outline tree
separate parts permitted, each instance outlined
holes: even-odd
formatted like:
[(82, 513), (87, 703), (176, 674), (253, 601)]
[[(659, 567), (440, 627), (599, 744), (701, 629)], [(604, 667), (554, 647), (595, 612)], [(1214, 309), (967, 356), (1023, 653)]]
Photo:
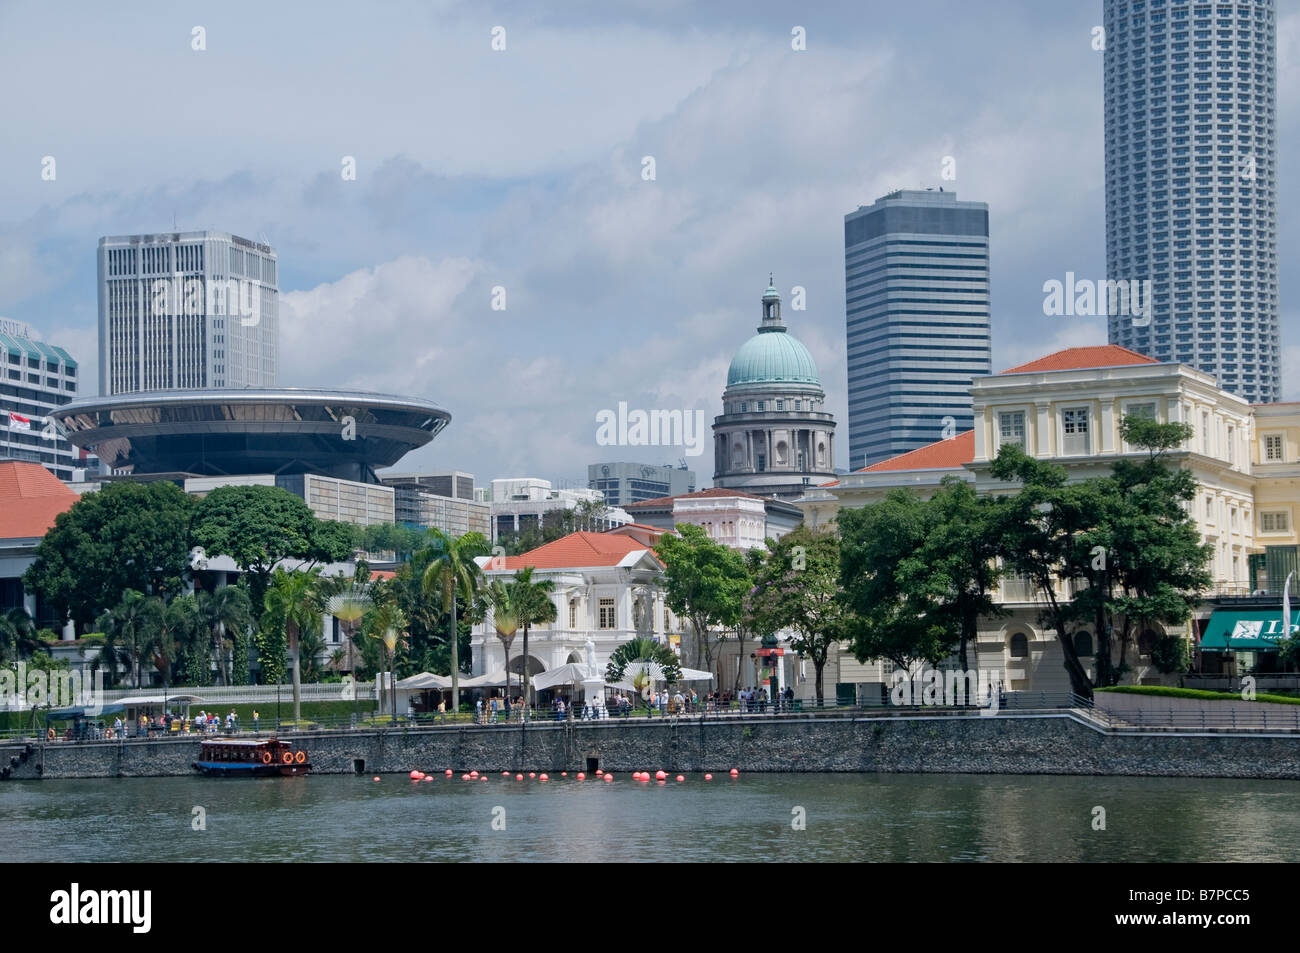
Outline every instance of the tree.
[[(742, 596), (741, 609), (735, 628), (738, 662), (746, 657), (745, 648), (747, 638), (751, 636), (765, 643), (773, 639), (782, 626), (779, 603), (779, 591), (776, 587), (763, 585), (760, 580), (769, 557), (767, 551), (752, 549), (744, 554), (745, 565), (752, 584), (748, 591)], [(738, 664), (733, 689), (736, 693), (740, 692), (743, 669), (742, 664)], [(775, 545), (768, 539), (768, 546)]]
[(514, 590), (501, 579), (494, 579), (488, 588), (485, 597), (488, 606), (491, 610), (495, 632), (503, 647), (506, 676), (506, 698), (510, 699), (510, 649), (519, 627), (519, 620), (517, 611), (513, 601)]
[(189, 565), (189, 527), (194, 504), (175, 484), (159, 481), (145, 484), (128, 482), (112, 483), (98, 491), (83, 495), (69, 510), (60, 514), (37, 548), (35, 559), (23, 577), (26, 586), (55, 608), (60, 615), (72, 619), (82, 633), (102, 613), (118, 605), (126, 589), (163, 597), (179, 592)]
[(28, 658), (39, 648), (40, 643), (36, 636), (36, 628), (33, 620), (22, 607), (13, 607), (0, 614), (0, 664), (19, 659)]
[(328, 611), (342, 622), (348, 643), (346, 658), (341, 664), (345, 664), (355, 679), (357, 671), (357, 661), (358, 655), (355, 643), (355, 637), (357, 626), (374, 604), (369, 582), (370, 573), (368, 563), (360, 558), (355, 565), (353, 578), (343, 584), (339, 592), (330, 598), (328, 605)]
[(607, 664), (605, 680), (610, 683), (616, 683), (623, 680), (629, 667), (633, 670), (636, 686), (640, 691), (650, 680), (644, 665), (638, 668), (638, 663), (650, 663), (658, 665), (662, 670), (665, 682), (671, 687), (681, 679), (680, 663), (675, 652), (669, 647), (650, 638), (639, 637), (620, 645), (613, 651)]
[(448, 614), (448, 641), (451, 652), (451, 666), (453, 711), (459, 711), (459, 644), (456, 600), (459, 595), (467, 607), (475, 603), (483, 575), (474, 558), (490, 552), (490, 546), (482, 533), (468, 533), (454, 539), (435, 527), (428, 531), (429, 544), (421, 555), (421, 563), (424, 567), (421, 582), (424, 593), (437, 592), (441, 594), (444, 611)]
[(714, 668), (710, 634), (713, 627), (731, 628), (739, 621), (744, 595), (751, 587), (744, 559), (741, 554), (710, 539), (702, 528), (689, 524), (677, 524), (677, 535), (665, 534), (658, 542), (656, 552), (665, 569), (663, 584), (666, 604), (678, 615), (691, 621), (695, 637), (695, 662), (697, 667)]
[(528, 639), (531, 626), (554, 622), (558, 616), (553, 599), (554, 583), (551, 579), (532, 581), (534, 567), (528, 566), (518, 571), (509, 586), (511, 603), (514, 608), (518, 623), (523, 629), (522, 689), (526, 711), (531, 705)]
[(910, 491), (896, 488), (881, 502), (862, 508), (842, 511), (837, 517), (840, 533), (840, 566), (841, 600), (845, 609), (843, 637), (849, 642), (858, 661), (887, 658), (906, 671), (919, 662), (935, 664), (952, 653), (958, 642), (958, 633), (947, 620), (934, 616), (932, 598), (934, 588), (924, 549), (933, 511)]
[(197, 601), (192, 593), (175, 597), (165, 605), (158, 619), (158, 624), (151, 646), (154, 664), (160, 675), (165, 689), (172, 684), (173, 670), (178, 661), (182, 661), (187, 675), (201, 685), (206, 679), (210, 663), (199, 620)]
[[(229, 665), (231, 652), (242, 642), (246, 646), (246, 641), (240, 638), (253, 624), (250, 598), (245, 589), (238, 586), (226, 586), (213, 592), (201, 591), (196, 592), (199, 628), (208, 638), (217, 663), (217, 684), (232, 684), (232, 673)], [(246, 673), (247, 661), (245, 654), (244, 667)]]
[(162, 625), (165, 608), (161, 599), (155, 596), (147, 596), (140, 591), (128, 589), (123, 594), (121, 601), (97, 620), (96, 627), (106, 635), (99, 658), (91, 666), (96, 668), (101, 660), (108, 663), (111, 674), (115, 674), (117, 665), (124, 663), (133, 674), (136, 688), (142, 687), (141, 663), (151, 652)]
[[(1016, 495), (998, 499), (1000, 545), (1007, 563), (1030, 578), (1046, 604), (1043, 621), (1057, 631), (1074, 693), (1091, 698), (1094, 684), (1078, 656), (1069, 625), (1084, 620), (1096, 625), (1098, 640), (1096, 684), (1114, 684), (1128, 667), (1124, 657), (1134, 634), (1149, 624), (1185, 624), (1210, 578), (1206, 566), (1211, 552), (1199, 542), (1199, 532), (1183, 504), (1195, 498), (1195, 481), (1189, 471), (1168, 466), (1168, 454), (1191, 435), (1188, 426), (1126, 416), (1121, 426), (1121, 437), (1131, 445), (1147, 451), (1145, 459), (1117, 459), (1110, 475), (1068, 484), (1064, 469), (1026, 456), (1017, 446), (1003, 446), (992, 469), (998, 479), (1019, 481), (1023, 487)], [(1119, 627), (1120, 659), (1118, 667), (1111, 669), (1113, 632)], [(1058, 581), (1063, 594), (1076, 582), (1072, 601), (1057, 593)]]
[(208, 555), (228, 555), (249, 578), (251, 605), (262, 607), (273, 570), (279, 562), (291, 558), (312, 564), (342, 561), (352, 553), (352, 529), (341, 524), (318, 520), (305, 502), (282, 488), (255, 485), (218, 487), (197, 503), (193, 523), (193, 539)]
[(796, 634), (791, 640), (791, 647), (812, 660), (815, 668), (815, 689), (818, 706), (824, 702), (823, 673), (831, 647), (846, 635), (845, 605), (839, 597), (840, 541), (834, 533), (799, 526), (778, 541), (768, 541), (769, 551), (755, 575), (755, 595), (751, 601), (764, 628), (773, 632), (783, 628), (793, 629)]
[(366, 628), (368, 637), (380, 641), (385, 648), (389, 666), (389, 692), (392, 708), (392, 721), (395, 725), (397, 718), (396, 703), (396, 653), (403, 640), (407, 623), (406, 615), (396, 601), (391, 598), (382, 598), (372, 608), (366, 616)]
[(289, 654), (292, 662), (292, 682), (294, 717), (295, 726), (301, 722), (301, 681), (300, 642), (303, 631), (320, 626), (328, 597), (332, 594), (330, 580), (323, 578), (319, 567), (290, 572), (278, 566), (273, 573), (265, 595), (265, 604), (267, 611), (283, 621)]

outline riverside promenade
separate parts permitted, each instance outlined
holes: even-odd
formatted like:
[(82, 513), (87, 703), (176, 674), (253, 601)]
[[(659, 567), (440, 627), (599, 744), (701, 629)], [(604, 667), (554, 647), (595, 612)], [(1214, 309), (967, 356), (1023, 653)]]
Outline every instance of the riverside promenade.
[[(962, 773), (1098, 775), (1300, 779), (1300, 729), (1282, 724), (1227, 725), (1169, 724), (1131, 724), (1111, 712), (1082, 708), (1004, 711), (981, 715), (978, 710), (903, 710), (886, 708), (736, 717), (679, 717), (491, 725), (458, 725), (304, 731), (279, 736), (307, 750), (314, 774), (376, 774), (421, 771), (625, 771), (662, 769), (672, 771)], [(0, 743), (0, 764), (10, 779), (186, 776), (199, 752), (199, 739), (182, 737), (85, 742), (43, 741)]]

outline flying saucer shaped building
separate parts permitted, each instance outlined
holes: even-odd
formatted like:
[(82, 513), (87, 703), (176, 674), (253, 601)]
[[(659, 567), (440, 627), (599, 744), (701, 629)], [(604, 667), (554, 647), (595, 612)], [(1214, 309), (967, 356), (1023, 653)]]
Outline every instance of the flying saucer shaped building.
[(316, 474), (367, 483), (379, 483), (375, 471), (391, 466), (409, 452), (427, 444), (450, 423), (451, 414), (429, 402), (412, 398), (361, 392), (278, 387), (269, 389), (217, 389), (128, 393), (77, 400), (60, 407), (53, 415), (74, 445), (96, 452), (107, 467), (135, 475), (206, 476)]

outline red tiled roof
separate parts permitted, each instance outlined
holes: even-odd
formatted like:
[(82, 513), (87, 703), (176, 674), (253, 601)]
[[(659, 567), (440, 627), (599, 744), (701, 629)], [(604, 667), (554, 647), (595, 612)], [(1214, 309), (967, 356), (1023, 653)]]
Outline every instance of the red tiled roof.
[(942, 440), (869, 466), (857, 472), (896, 471), (930, 469), (956, 469), (974, 460), (974, 430), (961, 433), (953, 438)]
[(640, 507), (646, 507), (663, 506), (679, 499), (690, 499), (724, 497), (738, 497), (754, 499), (764, 499), (762, 497), (740, 490), (716, 487), (676, 496), (671, 496), (636, 502), (622, 505), (621, 509), (628, 510)]
[(1071, 348), (1065, 349), (1027, 363), (999, 372), (1003, 374), (1084, 369), (1162, 363), (1150, 357), (1117, 345), (1103, 345)]
[(613, 527), (603, 532), (608, 533), (615, 533), (619, 530), (633, 528), (646, 530), (662, 534), (670, 531), (657, 527), (646, 524), (634, 523), (628, 523)]
[(646, 550), (646, 546), (632, 537), (614, 534), (585, 532), (579, 531), (518, 556), (503, 558), (504, 565), (489, 563), (486, 568), (514, 571), (530, 566), (540, 569), (550, 569), (607, 566), (617, 566), (629, 553)]
[(40, 538), (53, 526), (57, 515), (66, 511), (79, 499), (78, 494), (68, 488), (44, 467), (37, 464), (13, 461), (0, 462), (0, 538)]

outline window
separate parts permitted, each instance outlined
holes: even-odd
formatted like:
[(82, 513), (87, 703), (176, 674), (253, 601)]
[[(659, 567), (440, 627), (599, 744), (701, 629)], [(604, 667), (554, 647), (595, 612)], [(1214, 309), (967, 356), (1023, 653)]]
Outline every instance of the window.
[(1023, 412), (999, 413), (999, 446), (1010, 444), (1016, 444), (1023, 447), (1025, 442), (1025, 421)]
[(616, 627), (615, 602), (614, 598), (601, 598), (599, 601), (599, 629), (612, 629)]
[(1068, 454), (1087, 454), (1089, 450), (1089, 411), (1087, 407), (1066, 409), (1062, 411), (1062, 420), (1064, 440), (1063, 453)]
[(569, 629), (577, 629), (577, 603), (575, 599), (569, 603)]
[(1264, 456), (1266, 462), (1281, 462), (1284, 460), (1283, 439), (1282, 435), (1275, 434), (1264, 436)]
[(1091, 634), (1087, 630), (1076, 632), (1073, 638), (1074, 647), (1077, 655), (1081, 658), (1093, 657), (1094, 653), (1093, 642)]
[(1155, 403), (1139, 403), (1127, 405), (1125, 412), (1126, 416), (1151, 420), (1156, 420)]
[(1285, 511), (1277, 511), (1275, 512), (1266, 512), (1260, 513), (1260, 527), (1262, 532), (1287, 532), (1289, 524), (1288, 513)]
[(1009, 645), (1010, 651), (1011, 658), (1027, 658), (1029, 655), (1027, 635), (1020, 633), (1016, 633), (1011, 636)]

